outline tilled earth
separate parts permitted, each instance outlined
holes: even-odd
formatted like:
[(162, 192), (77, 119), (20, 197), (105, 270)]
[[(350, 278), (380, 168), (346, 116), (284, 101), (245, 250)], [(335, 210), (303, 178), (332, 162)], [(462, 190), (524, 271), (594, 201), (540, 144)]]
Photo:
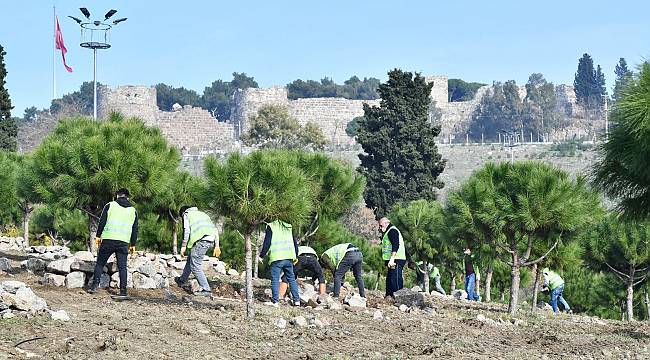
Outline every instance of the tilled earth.
[[(246, 320), (244, 303), (238, 299), (235, 290), (242, 284), (230, 284), (214, 278), (215, 293), (224, 297), (211, 299), (188, 296), (182, 289), (132, 291), (133, 301), (114, 302), (105, 290), (91, 296), (82, 291), (40, 286), (37, 276), (21, 273), (11, 278), (23, 281), (54, 310), (64, 309), (71, 318), (70, 322), (51, 321), (47, 315), (0, 320), (0, 358), (97, 359), (179, 359), (189, 358), (222, 359), (409, 359), (440, 358), (469, 359), (557, 359), (561, 358), (650, 359), (650, 324), (644, 322), (628, 323), (602, 320), (576, 315), (553, 316), (545, 313), (531, 314), (525, 310), (516, 318), (509, 317), (504, 306), (434, 298), (434, 311), (401, 312), (393, 305), (383, 302), (378, 293), (371, 293), (368, 310), (354, 311), (349, 308), (337, 311), (283, 306), (272, 308), (258, 303), (254, 320)], [(296, 316), (320, 320), (325, 326), (293, 326), (289, 321)], [(274, 325), (278, 317), (287, 320), (286, 328), (280, 329)], [(382, 312), (383, 319), (372, 319), (377, 308)], [(264, 281), (256, 291), (262, 298)], [(16, 347), (23, 340), (31, 340)]]

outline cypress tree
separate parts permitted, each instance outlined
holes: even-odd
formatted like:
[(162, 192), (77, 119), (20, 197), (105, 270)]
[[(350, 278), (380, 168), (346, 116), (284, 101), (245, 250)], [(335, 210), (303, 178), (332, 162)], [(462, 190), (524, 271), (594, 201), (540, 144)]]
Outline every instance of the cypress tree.
[(438, 178), (444, 169), (446, 161), (441, 158), (434, 140), (440, 131), (440, 126), (429, 124), (428, 113), (432, 84), (427, 84), (423, 76), (417, 73), (413, 74), (396, 69), (388, 73), (389, 77), (388, 81), (380, 85), (378, 89), (381, 99), (380, 107), (364, 105), (364, 116), (361, 120), (356, 139), (362, 146), (365, 153), (358, 155), (361, 161), (360, 172), (367, 178), (367, 186), (364, 192), (365, 204), (374, 210), (377, 217), (385, 215), (398, 202), (421, 199), (436, 200), (436, 189), (442, 188), (445, 184)]
[(2, 45), (0, 45), (0, 149), (15, 151), (16, 147), (17, 126), (15, 120), (11, 116), (11, 110), (13, 108), (9, 94), (5, 86), (6, 83), (5, 78), (7, 73), (4, 61), (4, 56), (6, 53)]

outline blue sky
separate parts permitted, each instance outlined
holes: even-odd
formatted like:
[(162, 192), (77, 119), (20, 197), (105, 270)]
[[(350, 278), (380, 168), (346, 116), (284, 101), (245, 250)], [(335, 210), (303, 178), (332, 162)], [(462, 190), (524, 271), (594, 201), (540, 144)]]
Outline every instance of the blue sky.
[(524, 84), (530, 73), (541, 72), (553, 83), (572, 83), (578, 58), (587, 51), (603, 68), (611, 91), (614, 66), (621, 56), (632, 65), (650, 56), (650, 2), (646, 1), (474, 1), (271, 1), (109, 1), (87, 1), (3, 0), (0, 10), (0, 42), (6, 50), (7, 83), (16, 116), (21, 116), (27, 106), (48, 107), (52, 97), (52, 6), (56, 5), (68, 52), (68, 64), (74, 68), (73, 74), (66, 73), (57, 52), (57, 96), (76, 90), (83, 81), (92, 80), (92, 52), (79, 47), (79, 27), (67, 15), (81, 17), (78, 7), (86, 7), (94, 14), (100, 15), (112, 8), (119, 10), (114, 18), (128, 17), (128, 21), (118, 25), (112, 32), (112, 48), (98, 54), (98, 81), (111, 85), (136, 84), (152, 85), (160, 82), (194, 89), (200, 92), (215, 79), (230, 80), (232, 71), (244, 72), (255, 77), (260, 86), (283, 85), (295, 79), (318, 79), (327, 76), (340, 83), (353, 75), (385, 79), (387, 70), (397, 67), (429, 74), (442, 74), (470, 81), (514, 80)]

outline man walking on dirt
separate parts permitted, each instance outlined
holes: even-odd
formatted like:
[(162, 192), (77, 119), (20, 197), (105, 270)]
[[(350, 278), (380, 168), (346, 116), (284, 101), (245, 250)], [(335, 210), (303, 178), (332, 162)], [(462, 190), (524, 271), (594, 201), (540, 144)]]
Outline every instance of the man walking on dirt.
[(565, 283), (561, 276), (548, 268), (544, 268), (542, 272), (544, 279), (543, 287), (550, 289), (551, 293), (551, 305), (556, 316), (559, 312), (558, 299), (563, 306), (566, 312), (571, 312), (569, 305), (563, 297), (563, 292)]
[(202, 289), (193, 295), (206, 296), (211, 296), (211, 288), (203, 271), (202, 266), (203, 259), (208, 249), (214, 246), (213, 256), (218, 257), (221, 253), (219, 245), (219, 240), (216, 227), (209, 216), (195, 207), (183, 206), (180, 210), (180, 214), (183, 218), (184, 236), (181, 248), (180, 255), (185, 256), (186, 250), (191, 251), (187, 260), (181, 276), (174, 279), (178, 286), (183, 287), (189, 278), (192, 272)]
[(363, 277), (363, 255), (359, 249), (354, 245), (350, 243), (343, 243), (332, 247), (324, 252), (321, 256), (321, 264), (332, 271), (333, 275), (333, 297), (337, 300), (340, 294), (340, 290), (344, 277), (348, 270), (352, 269), (356, 281), (358, 286), (360, 296), (365, 298), (365, 287)]
[(463, 266), (465, 270), (465, 290), (467, 293), (467, 299), (471, 301), (480, 301), (480, 295), (475, 292), (479, 286), (480, 280), (480, 275), (478, 267), (473, 264), (474, 256), (471, 252), (471, 248), (466, 248), (464, 251)]
[(402, 274), (403, 268), (406, 263), (406, 253), (403, 238), (400, 231), (385, 217), (379, 219), (379, 228), (382, 235), (382, 257), (387, 268), (386, 285), (386, 297), (393, 297), (393, 293), (403, 288), (403, 276)]
[[(298, 262), (293, 267), (293, 271), (296, 278), (300, 275), (306, 275), (312, 277), (312, 281), (316, 278), (318, 279), (319, 289), (319, 295), (324, 295), (326, 291), (325, 277), (316, 252), (313, 248), (306, 246), (298, 246)], [(279, 298), (283, 299), (288, 287), (288, 283), (286, 276), (282, 276), (282, 282), (280, 283), (279, 294)]]
[(264, 303), (265, 305), (278, 306), (279, 297), (280, 277), (283, 273), (290, 286), (294, 306), (300, 306), (300, 301), (299, 292), (292, 265), (296, 262), (298, 254), (298, 245), (294, 238), (291, 225), (280, 220), (276, 220), (267, 224), (264, 241), (260, 253), (259, 261), (261, 262), (268, 252), (271, 275), (272, 301)]
[(97, 292), (99, 285), (103, 269), (111, 255), (115, 253), (119, 272), (119, 280), (120, 293), (114, 298), (125, 299), (128, 297), (127, 292), (127, 255), (135, 253), (135, 248), (138, 230), (138, 219), (137, 212), (128, 199), (129, 193), (128, 189), (122, 188), (116, 192), (116, 200), (108, 203), (104, 207), (101, 214), (95, 240), (99, 248), (93, 276), (93, 281), (86, 292), (93, 294)]

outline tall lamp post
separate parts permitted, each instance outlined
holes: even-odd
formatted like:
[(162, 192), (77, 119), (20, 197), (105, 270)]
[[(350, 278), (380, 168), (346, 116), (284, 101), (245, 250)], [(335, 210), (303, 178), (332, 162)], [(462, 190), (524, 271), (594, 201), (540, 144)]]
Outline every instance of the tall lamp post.
[(119, 23), (127, 20), (127, 18), (120, 18), (109, 23), (108, 19), (114, 15), (118, 11), (113, 9), (108, 11), (105, 15), (103, 20), (90, 20), (90, 13), (87, 8), (80, 8), (81, 12), (87, 20), (82, 20), (72, 16), (68, 16), (79, 24), (81, 28), (81, 37), (80, 46), (84, 48), (93, 49), (93, 118), (97, 120), (97, 82), (96, 78), (97, 68), (97, 49), (107, 49), (111, 47), (110, 40), (110, 33), (113, 26)]

